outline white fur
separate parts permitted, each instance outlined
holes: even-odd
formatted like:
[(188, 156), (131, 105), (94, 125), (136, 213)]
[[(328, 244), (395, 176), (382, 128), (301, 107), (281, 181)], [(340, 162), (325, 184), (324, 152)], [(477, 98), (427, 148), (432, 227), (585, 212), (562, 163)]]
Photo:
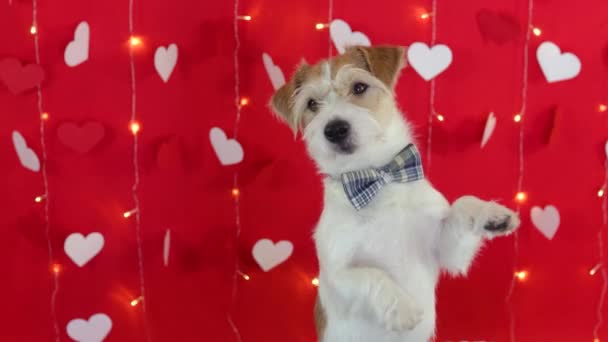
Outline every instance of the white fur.
[[(319, 296), (327, 318), (327, 326), (320, 340), (325, 342), (426, 342), (433, 337), (435, 329), (435, 290), (440, 271), (444, 270), (453, 274), (466, 274), (484, 238), (494, 236), (483, 227), (489, 222), (497, 222), (508, 217), (512, 220), (507, 231), (512, 231), (519, 223), (515, 214), (500, 205), (465, 196), (452, 205), (426, 180), (407, 183), (391, 183), (385, 186), (367, 207), (357, 212), (348, 200), (338, 177), (344, 171), (383, 166), (412, 141), (409, 126), (392, 103), (385, 108), (393, 111), (388, 125), (382, 125), (364, 108), (353, 105), (342, 96), (331, 96), (333, 90), (324, 88), (325, 99), (322, 108), (304, 130), (304, 136), (310, 154), (317, 163), (320, 170), (327, 175), (324, 181), (324, 208), (314, 235), (320, 266)], [(351, 154), (340, 153), (324, 138), (323, 127), (336, 117), (350, 122), (356, 150)]]

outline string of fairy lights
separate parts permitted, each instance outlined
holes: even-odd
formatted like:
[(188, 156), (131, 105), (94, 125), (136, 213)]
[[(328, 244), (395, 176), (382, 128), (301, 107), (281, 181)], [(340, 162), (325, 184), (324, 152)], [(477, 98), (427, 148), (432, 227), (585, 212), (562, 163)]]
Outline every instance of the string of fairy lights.
[[(427, 158), (426, 162), (427, 164), (427, 173), (430, 173), (432, 161), (432, 149), (433, 127), (433, 123), (435, 116), (440, 121), (444, 121), (443, 115), (437, 113), (435, 109), (435, 101), (436, 81), (434, 77), (430, 83), (430, 98), (428, 122), (427, 143)], [(421, 19), (425, 20), (431, 17), (431, 46), (436, 45), (437, 35), (437, 0), (432, 0), (432, 13), (424, 13), (421, 15)]]
[[(234, 125), (234, 139), (237, 139), (242, 107), (248, 105), (249, 101), (248, 98), (241, 98), (240, 93), (240, 77), (239, 50), (241, 45), (239, 33), (239, 20), (251, 21), (252, 17), (248, 15), (243, 16), (239, 15), (239, 0), (234, 0), (234, 13), (233, 20), (234, 42), (235, 46), (233, 55), (234, 69), (234, 105), (236, 111)], [(238, 252), (235, 257), (235, 261), (234, 270), (232, 278), (231, 299), (229, 308), (227, 311), (227, 320), (238, 342), (242, 341), (241, 335), (232, 315), (236, 302), (238, 287), (238, 277), (240, 276), (249, 281), (249, 276), (241, 271)], [(238, 250), (239, 242), (241, 231), (240, 204), (240, 196), (238, 170), (234, 172), (232, 195), (234, 207), (235, 223), (234, 241), (235, 247), (235, 251)]]
[[(528, 195), (523, 191), (524, 169), (524, 126), (523, 121), (526, 111), (528, 91), (529, 53), (531, 38), (531, 34), (540, 35), (541, 31), (533, 26), (533, 20), (534, 0), (528, 0), (527, 22), (526, 29), (525, 40), (523, 48), (523, 58), (522, 79), (521, 106), (520, 110), (514, 117), (514, 122), (519, 123), (518, 146), (518, 168), (517, 189), (515, 197), (517, 204), (517, 212), (521, 215), (521, 206), (525, 201)], [(528, 271), (524, 270), (519, 270), (518, 262), (519, 248), (519, 235), (517, 231), (513, 234), (513, 271), (514, 277), (511, 279), (509, 289), (505, 299), (508, 313), (509, 325), (509, 337), (511, 342), (515, 342), (516, 338), (516, 327), (512, 299), (516, 286), (517, 281), (525, 281), (528, 275)]]
[[(60, 332), (56, 310), (56, 301), (59, 290), (59, 274), (61, 269), (60, 265), (54, 262), (54, 251), (50, 235), (50, 215), (49, 211), (50, 201), (49, 186), (47, 170), (47, 164), (46, 129), (46, 123), (49, 118), (49, 114), (43, 111), (43, 98), (41, 85), (36, 86), (37, 105), (39, 120), (39, 126), (41, 150), (42, 159), (41, 162), (41, 172), (42, 176), (44, 193), (35, 198), (35, 203), (40, 203), (44, 201), (43, 209), (44, 215), (44, 228), (47, 246), (50, 268), (53, 282), (50, 303), (51, 319), (55, 341), (60, 341)], [(30, 28), (30, 32), (33, 36), (35, 55), (35, 60), (38, 65), (41, 63), (38, 28), (38, 0), (33, 0), (32, 5), (32, 25)]]

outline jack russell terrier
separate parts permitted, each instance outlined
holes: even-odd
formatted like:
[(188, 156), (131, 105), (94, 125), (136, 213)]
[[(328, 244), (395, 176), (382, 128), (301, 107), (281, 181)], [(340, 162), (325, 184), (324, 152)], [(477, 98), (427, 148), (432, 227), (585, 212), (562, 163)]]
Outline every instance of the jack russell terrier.
[(513, 232), (521, 224), (517, 214), (503, 206), (470, 196), (461, 197), (451, 205), (424, 177), (420, 154), (416, 147), (410, 126), (398, 108), (394, 96), (394, 87), (399, 74), (405, 64), (403, 47), (380, 46), (376, 47), (351, 47), (345, 53), (312, 66), (302, 62), (290, 81), (275, 93), (271, 102), (272, 109), (296, 132), (301, 132), (310, 155), (324, 176), (324, 207), (314, 234), (320, 268), (319, 293), (315, 310), (315, 319), (320, 342), (427, 342), (435, 335), (435, 291), (440, 271), (446, 271), (453, 275), (465, 275), (484, 240)]

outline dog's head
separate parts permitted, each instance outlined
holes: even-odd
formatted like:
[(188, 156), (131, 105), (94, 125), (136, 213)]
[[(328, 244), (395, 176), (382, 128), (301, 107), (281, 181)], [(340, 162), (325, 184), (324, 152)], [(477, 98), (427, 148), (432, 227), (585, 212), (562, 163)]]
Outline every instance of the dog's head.
[(350, 48), (342, 55), (320, 62), (315, 65), (301, 64), (289, 82), (279, 89), (272, 98), (272, 108), (295, 132), (302, 131), (309, 153), (323, 173), (334, 175), (349, 171), (371, 167), (381, 167), (412, 140), (409, 129), (402, 117), (395, 102), (393, 90), (400, 71), (405, 65), (403, 47), (354, 47)]

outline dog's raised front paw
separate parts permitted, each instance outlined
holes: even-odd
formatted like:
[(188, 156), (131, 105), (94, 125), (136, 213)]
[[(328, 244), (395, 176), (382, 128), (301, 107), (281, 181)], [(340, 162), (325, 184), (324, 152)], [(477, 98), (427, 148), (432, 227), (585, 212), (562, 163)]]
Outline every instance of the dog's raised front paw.
[(399, 332), (401, 331), (414, 329), (422, 320), (423, 316), (423, 311), (414, 302), (411, 298), (403, 294), (395, 294), (392, 296), (385, 294), (379, 304), (379, 306), (376, 310), (380, 320), (384, 325), (387, 330)]
[(472, 230), (488, 238), (509, 234), (519, 227), (520, 220), (517, 214), (511, 210), (495, 202), (488, 201), (484, 201), (472, 196), (465, 196), (455, 202), (453, 208), (459, 211), (459, 214), (469, 218)]

